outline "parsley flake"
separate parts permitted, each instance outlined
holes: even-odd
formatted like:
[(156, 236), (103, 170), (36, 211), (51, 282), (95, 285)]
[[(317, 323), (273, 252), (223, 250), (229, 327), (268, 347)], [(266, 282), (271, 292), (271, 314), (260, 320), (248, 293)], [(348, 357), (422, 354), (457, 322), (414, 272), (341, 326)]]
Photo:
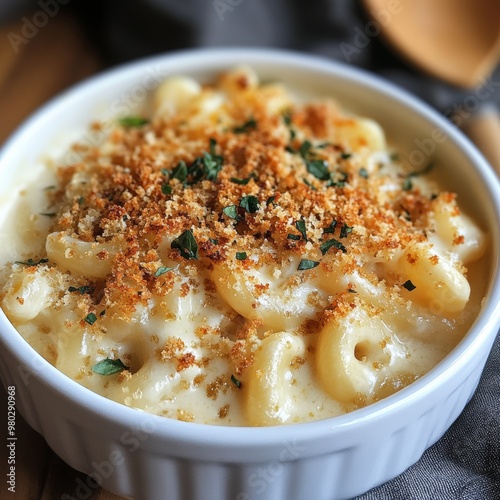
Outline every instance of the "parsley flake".
[(218, 174), (222, 168), (223, 158), (222, 156), (217, 154), (215, 149), (217, 144), (214, 138), (210, 138), (209, 145), (210, 152), (203, 152), (202, 156), (196, 158), (187, 168), (187, 184), (191, 185), (205, 179), (208, 180), (213, 181), (217, 178)]
[(406, 176), (408, 177), (413, 177), (427, 174), (428, 173), (432, 170), (434, 166), (433, 162), (430, 162), (426, 167), (419, 171), (415, 171), (411, 172)]
[(324, 233), (329, 234), (333, 234), (335, 231), (337, 225), (337, 221), (335, 220), (333, 220), (331, 224), (324, 230)]
[(87, 294), (92, 292), (92, 287), (90, 286), (86, 286), (76, 287), (70, 286), (68, 289), (68, 291), (72, 293), (74, 292), (78, 292), (82, 295)]
[(313, 175), (320, 180), (330, 180), (330, 172), (328, 168), (328, 163), (323, 160), (307, 160), (306, 163), (306, 167), (308, 172)]
[(240, 215), (238, 213), (238, 207), (235, 205), (230, 205), (228, 206), (223, 208), (222, 212), (227, 216), (237, 221), (240, 221), (241, 219)]
[(302, 259), (299, 264), (297, 270), (307, 270), (312, 269), (318, 266), (320, 262), (307, 259)]
[(409, 291), (413, 291), (416, 287), (411, 281), (412, 280), (407, 280), (402, 286)]
[(267, 199), (266, 204), (266, 206), (269, 206), (271, 204), (276, 205), (275, 198), (276, 200), (276, 196), (274, 195), (275, 196), (271, 196)]
[(301, 236), (293, 234), (288, 234), (287, 237), (287, 239), (298, 241), (301, 239)]
[(259, 205), (258, 198), (252, 195), (248, 195), (250, 196), (245, 196), (241, 198), (239, 206), (243, 208), (248, 212), (251, 213), (255, 213), (259, 209)]
[(257, 123), (254, 118), (250, 118), (250, 119), (240, 126), (237, 126), (232, 129), (233, 132), (237, 134), (250, 132), (252, 130), (256, 129), (257, 125)]
[(92, 366), (92, 371), (100, 375), (106, 376), (115, 374), (125, 370), (128, 370), (129, 368), (123, 364), (123, 362), (119, 359), (114, 360), (107, 358)]
[(352, 232), (353, 228), (344, 223), (341, 229), (340, 236), (340, 238), (345, 238)]
[(320, 245), (320, 250), (323, 256), (324, 255), (325, 255), (331, 247), (333, 247), (340, 250), (344, 253), (348, 252), (347, 251), (346, 247), (340, 242), (333, 238), (326, 241)]
[(141, 117), (135, 116), (128, 116), (120, 119), (119, 120), (120, 125), (127, 128), (136, 127), (140, 127), (150, 122), (146, 119)]
[(161, 189), (162, 193), (166, 195), (168, 195), (172, 194), (172, 187), (167, 183), (163, 183)]
[(198, 246), (191, 229), (185, 231), (178, 237), (173, 240), (171, 244), (171, 249), (178, 249), (182, 257), (188, 260), (191, 259), (198, 259)]
[(240, 389), (242, 385), (241, 381), (237, 379), (234, 375), (231, 375), (231, 380), (235, 386), (239, 389)]
[(337, 172), (335, 176), (332, 175), (328, 183), (327, 184), (328, 187), (344, 187), (348, 178), (348, 174), (345, 172)]
[(405, 191), (409, 191), (413, 188), (413, 184), (410, 178), (408, 177), (406, 178), (405, 178), (402, 185), (402, 189)]
[(305, 221), (301, 219), (295, 222), (295, 225), (297, 229), (301, 234), (304, 240), (307, 241), (306, 228)]
[(188, 169), (186, 164), (184, 161), (180, 161), (172, 170), (170, 174), (170, 178), (179, 180), (179, 182), (184, 183), (186, 182), (188, 174)]
[(50, 261), (47, 259), (41, 259), (37, 261), (35, 261), (31, 258), (30, 258), (26, 261), (15, 261), (15, 264), (19, 264), (31, 267), (33, 266), (37, 266), (41, 264), (47, 263)]
[(159, 277), (164, 274), (173, 270), (174, 268), (172, 267), (162, 266), (158, 268), (154, 274), (155, 277)]
[(247, 259), (247, 253), (245, 252), (236, 252), (236, 259), (241, 261)]
[(364, 167), (359, 170), (359, 175), (364, 178), (367, 179), (368, 179), (369, 175), (367, 170)]
[(306, 184), (311, 190), (316, 191), (317, 191), (316, 187), (310, 183), (307, 179), (304, 178), (303, 180), (304, 184)]
[(430, 162), (425, 168), (419, 171), (415, 171), (408, 173), (403, 182), (402, 188), (404, 191), (408, 191), (412, 189), (413, 188), (413, 184), (411, 180), (412, 177), (416, 177), (422, 175), (424, 175), (430, 172), (434, 166), (433, 162)]
[(230, 181), (236, 184), (241, 185), (246, 185), (253, 179), (257, 179), (257, 177), (256, 175), (252, 173), (249, 177), (243, 179), (232, 177), (231, 176)]
[(97, 320), (97, 318), (96, 314), (92, 313), (89, 313), (85, 318), (85, 322), (89, 324), (89, 325), (93, 325)]

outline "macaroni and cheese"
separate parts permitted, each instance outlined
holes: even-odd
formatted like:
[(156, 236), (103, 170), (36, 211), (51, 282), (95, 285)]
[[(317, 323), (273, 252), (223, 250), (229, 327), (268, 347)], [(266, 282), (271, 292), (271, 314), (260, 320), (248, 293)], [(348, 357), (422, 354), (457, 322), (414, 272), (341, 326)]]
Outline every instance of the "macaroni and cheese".
[(349, 115), (330, 99), (299, 103), (281, 83), (261, 83), (250, 68), (240, 67), (221, 75), (216, 82), (205, 86), (184, 75), (167, 79), (154, 93), (147, 117), (132, 116), (92, 125), (93, 136), (102, 138), (98, 144), (75, 143), (70, 150), (72, 162), (51, 159), (37, 180), (18, 193), (0, 231), (9, 237), (1, 256), (3, 265), (0, 280), (2, 308), (23, 337), (55, 367), (89, 389), (128, 406), (167, 417), (210, 424), (264, 426), (316, 420), (352, 411), (396, 392), (435, 366), (460, 341), (480, 309), (482, 257), (487, 247), (483, 231), (459, 209), (455, 194), (439, 189), (437, 164), (415, 170), (388, 148), (382, 128), (371, 119)]

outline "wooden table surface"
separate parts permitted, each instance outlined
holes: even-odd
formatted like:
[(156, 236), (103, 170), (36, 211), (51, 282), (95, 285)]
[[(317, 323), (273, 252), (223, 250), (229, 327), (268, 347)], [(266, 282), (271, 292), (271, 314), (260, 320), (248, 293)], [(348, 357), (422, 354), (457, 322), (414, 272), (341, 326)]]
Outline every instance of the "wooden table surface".
[[(0, 26), (0, 108), (2, 115), (0, 122), (0, 145), (17, 126), (35, 109), (51, 97), (70, 85), (101, 69), (98, 58), (87, 43), (77, 21), (61, 9), (60, 13), (49, 19), (45, 26), (38, 28), (36, 33), (29, 33), (22, 18), (8, 25)], [(0, 499), (39, 500), (52, 500), (74, 495), (82, 480), (85, 484), (86, 476), (65, 464), (47, 445), (42, 437), (28, 426), (18, 412), (16, 416), (16, 493), (9, 493), (6, 479), (8, 467), (5, 449), (7, 438), (7, 394), (0, 384), (0, 406), (3, 412), (1, 431), (2, 452), (0, 456)], [(94, 489), (91, 495), (85, 495), (86, 500), (115, 500), (122, 498), (101, 489)], [(29, 20), (35, 13), (25, 15)], [(30, 34), (30, 38), (23, 35), (23, 31)]]

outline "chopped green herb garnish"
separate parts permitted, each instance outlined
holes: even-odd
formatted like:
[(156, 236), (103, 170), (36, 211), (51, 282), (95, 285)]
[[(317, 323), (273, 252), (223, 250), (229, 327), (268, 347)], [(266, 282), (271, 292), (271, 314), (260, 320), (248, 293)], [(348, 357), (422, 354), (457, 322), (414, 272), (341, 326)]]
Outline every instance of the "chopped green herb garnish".
[(216, 154), (215, 148), (217, 143), (214, 138), (210, 138), (209, 145), (210, 152), (204, 152), (201, 156), (196, 158), (191, 164), (187, 166), (187, 184), (191, 185), (204, 179), (213, 181), (217, 178), (218, 174), (222, 168), (223, 159), (221, 155)]
[(328, 187), (344, 187), (348, 178), (348, 174), (345, 172), (337, 172), (335, 177), (332, 175), (328, 183), (327, 184)]
[(276, 204), (275, 201), (276, 197), (275, 195), (270, 197), (269, 197), (266, 202), (266, 206), (269, 206), (271, 204), (275, 205)]
[(247, 257), (247, 253), (245, 252), (236, 252), (236, 259), (242, 261), (240, 260), (245, 260)]
[(235, 205), (230, 205), (228, 206), (223, 208), (222, 212), (229, 217), (236, 220), (236, 221), (240, 221), (241, 219), (240, 215), (238, 213), (238, 207)]
[(120, 125), (124, 126), (125, 127), (140, 127), (150, 122), (146, 119), (141, 117), (135, 116), (126, 116), (128, 117), (124, 117), (119, 120)]
[(172, 187), (167, 183), (163, 183), (161, 189), (163, 194), (168, 195), (172, 194)]
[(99, 315), (101, 317), (105, 316), (106, 312), (106, 311), (105, 309), (101, 311)]
[(237, 379), (234, 375), (231, 375), (231, 380), (235, 386), (239, 389), (240, 389), (242, 385), (241, 381)]
[(330, 180), (330, 172), (328, 168), (328, 163), (323, 160), (307, 160), (306, 165), (307, 171), (313, 175), (320, 180)]
[(337, 240), (332, 238), (326, 241), (320, 245), (320, 250), (323, 255), (325, 255), (331, 247), (333, 247), (340, 250), (344, 253), (348, 252), (347, 251), (346, 247), (340, 242)]
[(191, 229), (185, 231), (178, 237), (172, 241), (171, 246), (172, 249), (178, 249), (182, 257), (186, 259), (198, 259), (198, 246)]
[(216, 154), (215, 148), (217, 144), (216, 139), (210, 138), (209, 143), (210, 153), (204, 153), (203, 157), (203, 161), (205, 166), (206, 172), (206, 178), (209, 180), (215, 180), (218, 174), (222, 167), (223, 159), (221, 155)]
[(314, 191), (317, 191), (316, 187), (310, 183), (307, 179), (304, 178), (303, 181), (308, 187)]
[(331, 234), (333, 234), (335, 231), (337, 225), (337, 221), (336, 220), (332, 220), (334, 221), (324, 230), (324, 233)]
[(209, 238), (209, 240), (212, 244), (217, 245), (219, 244), (217, 243), (219, 243), (217, 239)]
[(365, 168), (361, 168), (359, 171), (359, 175), (364, 178), (367, 179), (368, 179), (369, 175), (367, 170)]
[(413, 188), (413, 184), (410, 177), (414, 177), (427, 174), (432, 169), (434, 165), (431, 161), (425, 168), (419, 171), (414, 171), (409, 173), (406, 177), (403, 182), (402, 189), (406, 191), (408, 191), (412, 189)]
[(288, 109), (282, 112), (282, 117), (284, 122), (286, 126), (290, 127), (292, 124), (291, 110)]
[(419, 171), (414, 171), (408, 174), (408, 177), (413, 177), (427, 174), (428, 173), (433, 169), (434, 165), (433, 161), (432, 163), (431, 161), (425, 168)]
[(297, 241), (301, 239), (301, 236), (293, 234), (288, 234), (287, 237), (287, 239), (293, 240)]
[(252, 118), (248, 119), (243, 125), (234, 127), (232, 130), (233, 130), (233, 132), (238, 134), (241, 133), (246, 133), (257, 128), (257, 122)]
[(307, 159), (308, 156), (312, 147), (312, 144), (309, 140), (305, 140), (302, 144), (299, 149), (299, 154), (305, 159)]
[(92, 371), (100, 375), (106, 376), (115, 374), (125, 370), (128, 370), (129, 368), (123, 364), (123, 362), (119, 359), (114, 360), (107, 358), (92, 366)]
[(97, 318), (96, 314), (92, 313), (89, 313), (85, 318), (85, 323), (86, 321), (89, 325), (93, 325), (97, 320)]
[(398, 161), (400, 158), (399, 154), (400, 153), (394, 152), (390, 154), (390, 160), (393, 161)]
[(82, 295), (86, 294), (91, 293), (93, 289), (92, 288), (91, 286), (86, 286), (76, 287), (70, 286), (68, 289), (68, 291), (72, 293), (74, 292), (78, 292)]
[(241, 185), (246, 185), (253, 179), (257, 179), (257, 177), (256, 175), (252, 173), (248, 178), (243, 179), (232, 177), (231, 176), (230, 181), (236, 184)]
[(49, 262), (49, 260), (47, 259), (41, 259), (37, 261), (35, 261), (31, 258), (30, 258), (26, 261), (15, 261), (16, 264), (19, 264), (27, 266), (36, 266)]
[(206, 179), (212, 181), (216, 179), (222, 167), (222, 161), (219, 156), (215, 157), (210, 154), (205, 152), (202, 159), (204, 167)]
[(412, 189), (413, 188), (413, 184), (411, 180), (412, 179), (408, 177), (406, 178), (405, 178), (402, 185), (402, 189), (405, 191), (408, 191)]
[(352, 154), (348, 153), (344, 153), (346, 152), (340, 154), (340, 156), (341, 159), (350, 159), (352, 156)]
[(306, 167), (308, 172), (313, 175), (320, 180), (326, 181), (331, 179), (331, 174), (328, 168), (328, 163), (323, 160), (315, 160), (311, 161), (306, 161)]
[(252, 195), (248, 195), (250, 196), (245, 196), (241, 198), (239, 206), (243, 208), (248, 212), (251, 213), (255, 213), (259, 209), (259, 205), (258, 198)]
[(347, 289), (348, 293), (357, 293), (357, 291), (351, 288), (349, 288)]
[(302, 259), (299, 264), (297, 269), (300, 270), (307, 270), (312, 269), (318, 266), (320, 262), (307, 259)]
[(83, 196), (81, 196), (77, 199), (77, 203), (80, 205), (82, 205), (84, 202), (85, 201)]
[(407, 280), (402, 286), (409, 291), (413, 291), (416, 287), (411, 281), (412, 280)]
[(306, 228), (305, 221), (301, 219), (301, 220), (296, 221), (295, 224), (296, 227), (301, 234), (304, 240), (307, 241)]
[[(292, 119), (291, 110), (287, 110), (282, 113), (282, 117), (285, 124), (289, 129), (290, 135), (290, 141), (294, 140), (296, 136), (296, 132), (293, 126)], [(293, 154), (294, 153), (295, 153), (292, 148), (288, 146), (287, 150)]]
[(162, 266), (158, 268), (154, 274), (155, 277), (158, 277), (164, 274), (173, 270), (174, 268), (172, 267)]
[(40, 215), (50, 217), (55, 217), (57, 214), (53, 212), (43, 212), (45, 213), (40, 213)]
[(184, 161), (180, 161), (174, 168), (170, 173), (170, 178), (179, 180), (179, 182), (184, 183), (186, 182), (188, 174), (188, 169), (186, 164)]
[(353, 228), (344, 223), (341, 229), (340, 236), (340, 238), (345, 238), (352, 232)]

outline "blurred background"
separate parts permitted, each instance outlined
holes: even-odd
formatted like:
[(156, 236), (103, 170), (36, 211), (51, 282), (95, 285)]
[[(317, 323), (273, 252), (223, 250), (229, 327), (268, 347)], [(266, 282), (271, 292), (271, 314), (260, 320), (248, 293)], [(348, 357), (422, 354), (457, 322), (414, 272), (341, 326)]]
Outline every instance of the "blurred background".
[[(500, 0), (494, 0), (363, 0), (158, 0), (0, 0), (0, 105), (4, 118), (0, 123), (0, 142), (36, 107), (69, 85), (107, 67), (146, 56), (192, 47), (229, 46), (250, 46), (282, 48), (312, 53), (377, 72), (418, 94), (460, 125), (484, 112), (497, 113), (500, 101), (500, 73), (498, 69), (500, 54)], [(500, 146), (495, 161), (500, 162)]]
[[(498, 118), (500, 99), (500, 0), (386, 0), (149, 0), (0, 0), (0, 144), (36, 108), (69, 86), (97, 72), (124, 62), (155, 54), (196, 47), (223, 46), (239, 47), (248, 46), (289, 49), (318, 55), (378, 73), (424, 98), (454, 123), (466, 131), (500, 172), (500, 122)], [(88, 483), (88, 478), (65, 465), (46, 446), (42, 438), (28, 428), (18, 414), (18, 435), (17, 492), (13, 497), (23, 499), (43, 499), (66, 498), (72, 492), (80, 498), (103, 499), (118, 498)], [(0, 471), (3, 476), (6, 465), (2, 459)]]

